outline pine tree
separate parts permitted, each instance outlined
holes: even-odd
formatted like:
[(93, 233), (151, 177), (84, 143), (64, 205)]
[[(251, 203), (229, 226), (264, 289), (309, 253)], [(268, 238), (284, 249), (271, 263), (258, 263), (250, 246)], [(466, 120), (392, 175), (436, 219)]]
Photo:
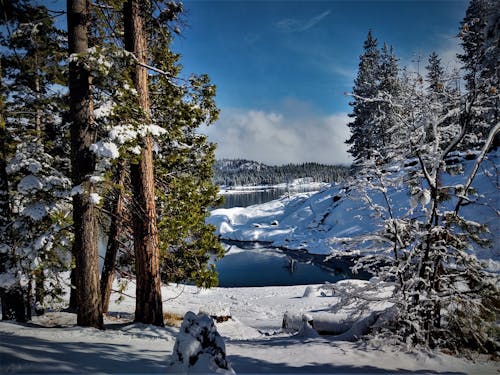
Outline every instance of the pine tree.
[[(469, 96), (469, 105), (474, 108), (473, 115), (476, 119), (474, 123), (474, 129), (466, 139), (468, 145), (474, 146), (481, 138), (485, 139), (486, 135), (499, 120), (499, 111), (500, 97), (498, 67), (498, 55), (499, 21), (500, 6), (496, 0), (472, 0), (467, 9), (466, 14), (462, 22), (459, 35), (464, 53), (457, 56), (463, 62), (465, 74), (464, 78)], [(483, 108), (488, 108), (487, 112)]]
[[(32, 283), (36, 282), (35, 295), (37, 312), (42, 312), (46, 293), (54, 297), (61, 293), (61, 286), (57, 280), (57, 273), (66, 269), (70, 263), (67, 246), (69, 239), (64, 229), (68, 224), (66, 217), (70, 209), (66, 202), (69, 192), (70, 183), (65, 174), (68, 170), (67, 160), (59, 147), (65, 138), (61, 117), (57, 115), (56, 108), (64, 108), (64, 101), (50, 89), (52, 85), (61, 83), (63, 69), (62, 62), (64, 56), (63, 33), (55, 28), (47, 9), (42, 6), (33, 6), (28, 2), (19, 2), (6, 11), (11, 12), (10, 24), (6, 27), (14, 30), (2, 38), (5, 53), (2, 57), (3, 72), (2, 81), (5, 77), (9, 96), (5, 103), (9, 115), (4, 122), (9, 131), (3, 138), (3, 178), (6, 182), (5, 196), (9, 223), (1, 226), (4, 259), (2, 273), (3, 286), (11, 290), (17, 297), (16, 307), (10, 309), (8, 301), (3, 302), (4, 318), (9, 318), (9, 310), (15, 311), (16, 319), (24, 321), (30, 317)], [(46, 290), (45, 283), (50, 284)]]
[(353, 107), (353, 111), (349, 116), (355, 120), (348, 124), (351, 131), (351, 137), (345, 142), (351, 146), (348, 152), (357, 160), (368, 158), (372, 155), (375, 146), (374, 142), (375, 136), (375, 115), (377, 111), (377, 103), (374, 99), (378, 96), (380, 53), (377, 47), (377, 41), (372, 35), (370, 30), (364, 45), (364, 53), (360, 57), (358, 74), (354, 84), (353, 93), (354, 100), (349, 104)]
[(441, 64), (441, 60), (436, 52), (432, 52), (428, 60), (428, 64), (426, 67), (427, 72), (426, 76), (429, 87), (429, 92), (436, 94), (443, 92), (445, 87), (444, 70)]
[(398, 119), (400, 111), (398, 107), (398, 103), (400, 91), (400, 85), (398, 75), (399, 74), (397, 60), (392, 46), (388, 47), (385, 42), (381, 50), (379, 70), (378, 69), (379, 81), (377, 97), (380, 101), (377, 107), (378, 113), (377, 118), (374, 123), (374, 147), (379, 153), (381, 150), (383, 155), (390, 142), (391, 135), (397, 126)]
[[(162, 304), (160, 280), (160, 257), (158, 245), (157, 215), (156, 211), (153, 154), (153, 140), (148, 132), (141, 141), (142, 145), (138, 162), (131, 164), (131, 178), (134, 190), (134, 209), (132, 218), (133, 222), (136, 274), (137, 283), (135, 321), (163, 326)], [(137, 61), (135, 71), (132, 76), (138, 99), (138, 107), (142, 114), (144, 123), (149, 124), (151, 120), (149, 91), (148, 84), (148, 73), (144, 65), (148, 63), (148, 40), (145, 27), (145, 17), (147, 12), (151, 12), (150, 4), (140, 2), (136, 0), (127, 0), (124, 5), (124, 34), (126, 50), (134, 54)]]
[[(461, 208), (465, 205), (483, 204), (481, 194), (472, 188), (473, 182), (479, 168), (500, 129), (500, 124), (493, 125), (487, 137), (482, 137), (471, 151), (477, 156), (473, 166), (464, 172), (465, 157), (450, 158), (473, 132), (479, 121), (485, 121), (474, 115), (475, 109), (473, 103), (482, 103), (485, 111), (492, 102), (480, 100), (482, 93), (472, 89), (463, 97), (443, 83), (443, 87), (430, 84), (425, 90), (419, 76), (405, 74), (400, 81), (402, 92), (398, 101), (403, 111), (396, 117), (398, 132), (392, 137), (387, 158), (382, 162), (378, 160), (366, 160), (358, 172), (358, 190), (374, 215), (382, 220), (383, 230), (373, 233), (372, 253), (360, 259), (359, 266), (368, 266), (384, 280), (396, 284), (392, 300), (395, 304), (391, 321), (379, 327), (390, 336), (411, 345), (422, 345), (433, 348), (437, 347), (460, 351), (469, 349), (492, 353), (498, 350), (494, 338), (496, 316), (499, 304), (498, 297), (497, 277), (486, 271), (474, 254), (474, 249), (487, 247), (491, 238), (485, 225)], [(391, 198), (404, 185), (409, 186), (410, 198), (407, 208), (396, 206)], [(432, 61), (428, 77), (445, 81), (446, 74), (435, 74), (440, 70), (437, 55)], [(452, 175), (456, 183), (452, 185), (447, 181)]]
[(82, 326), (103, 327), (102, 308), (99, 287), (98, 260), (98, 232), (96, 206), (97, 199), (93, 184), (90, 179), (95, 170), (95, 157), (89, 148), (96, 142), (96, 133), (93, 123), (93, 112), (91, 80), (88, 68), (83, 64), (88, 52), (89, 2), (85, 0), (68, 0), (67, 8), (69, 52), (71, 57), (69, 68), (69, 82), (71, 133), (72, 164), (73, 184), (81, 189), (73, 196), (73, 219), (75, 236), (73, 250), (76, 262), (76, 284), (78, 300), (78, 310), (77, 323)]

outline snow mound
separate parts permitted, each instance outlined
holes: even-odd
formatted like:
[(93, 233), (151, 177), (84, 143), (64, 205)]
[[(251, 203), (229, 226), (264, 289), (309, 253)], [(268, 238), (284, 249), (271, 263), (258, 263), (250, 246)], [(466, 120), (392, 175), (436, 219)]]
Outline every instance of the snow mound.
[(171, 372), (178, 373), (206, 373), (235, 374), (235, 373), (226, 357), (225, 348), (225, 343), (216, 328), (213, 320), (207, 315), (202, 313), (196, 314), (190, 311), (185, 314), (173, 351), (171, 366)]

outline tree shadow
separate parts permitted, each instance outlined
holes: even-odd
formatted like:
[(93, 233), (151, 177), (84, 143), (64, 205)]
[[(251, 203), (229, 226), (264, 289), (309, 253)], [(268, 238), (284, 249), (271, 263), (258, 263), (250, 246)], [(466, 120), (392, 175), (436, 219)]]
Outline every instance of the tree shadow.
[(320, 363), (313, 363), (298, 367), (291, 366), (284, 362), (270, 362), (259, 359), (234, 355), (228, 355), (229, 362), (234, 363), (233, 368), (237, 374), (292, 374), (349, 374), (353, 373), (362, 374), (378, 374), (382, 373), (399, 374), (465, 374), (454, 372), (444, 372), (425, 370), (416, 370), (416, 371), (401, 369), (387, 369), (371, 366), (358, 366), (340, 365)]
[(94, 342), (90, 343), (74, 341), (70, 342), (58, 341), (60, 342), (51, 341), (27, 335), (18, 335), (0, 332), (0, 372), (45, 373), (63, 373), (68, 372), (75, 373), (165, 373), (170, 353), (167, 349), (161, 350), (153, 350), (149, 349), (145, 354), (139, 353), (129, 344), (120, 343), (106, 344)]

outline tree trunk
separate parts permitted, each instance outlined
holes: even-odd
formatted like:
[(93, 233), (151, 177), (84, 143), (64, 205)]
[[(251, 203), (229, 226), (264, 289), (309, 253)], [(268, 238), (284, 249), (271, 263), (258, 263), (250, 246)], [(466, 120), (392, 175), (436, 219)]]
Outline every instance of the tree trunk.
[(45, 277), (42, 270), (35, 275), (35, 311), (36, 315), (43, 315), (45, 312), (44, 305), (45, 289), (44, 285)]
[(112, 286), (114, 279), (116, 258), (119, 247), (119, 237), (123, 228), (123, 218), (124, 204), (123, 189), (125, 182), (125, 164), (123, 160), (121, 160), (118, 166), (116, 181), (118, 187), (116, 190), (116, 196), (113, 201), (112, 214), (107, 247), (102, 271), (101, 278), (101, 298), (103, 310), (103, 313), (107, 314), (108, 312)]
[[(74, 186), (82, 185), (83, 193), (74, 195), (73, 200), (73, 221), (75, 238), (73, 248), (76, 264), (76, 282), (78, 305), (77, 325), (88, 326), (99, 328), (103, 328), (103, 321), (99, 285), (98, 262), (98, 227), (95, 204), (91, 198), (93, 187), (88, 178), (95, 171), (95, 158), (89, 147), (96, 141), (96, 130), (93, 123), (93, 109), (91, 97), (91, 78), (88, 71), (74, 60), (69, 63), (69, 77), (70, 111), (72, 123), (71, 128), (72, 174)], [(88, 44), (89, 2), (85, 0), (67, 0), (67, 8), (69, 53), (83, 55), (87, 54)]]
[[(152, 140), (149, 135), (144, 138), (139, 163), (131, 165), (131, 178), (134, 196), (134, 208), (132, 214), (136, 272), (136, 302), (135, 321), (148, 324), (163, 325), (163, 320), (159, 263), (158, 233), (156, 219), (155, 194), (152, 145)], [(141, 2), (137, 0), (127, 0), (124, 5), (125, 46), (128, 51), (133, 52), (139, 63), (147, 64), (147, 50), (146, 33), (144, 27), (144, 19), (141, 8)], [(133, 75), (133, 81), (138, 94), (139, 106), (144, 114), (144, 122), (149, 124), (149, 116), (150, 108), (148, 86), (148, 76), (147, 69), (137, 63)]]

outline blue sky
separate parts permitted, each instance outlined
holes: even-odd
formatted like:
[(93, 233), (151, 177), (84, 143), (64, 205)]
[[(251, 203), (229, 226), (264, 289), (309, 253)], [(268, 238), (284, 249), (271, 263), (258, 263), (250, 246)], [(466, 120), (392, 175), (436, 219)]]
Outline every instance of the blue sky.
[(417, 56), (422, 55), (421, 72), (430, 52), (437, 51), (449, 67), (456, 65), (454, 57), (458, 49), (457, 31), (467, 6), (467, 1), (235, 1), (185, 0), (184, 4), (187, 11), (187, 26), (174, 44), (174, 49), (183, 55), (182, 61), (186, 72), (208, 73), (217, 87), (217, 102), (222, 111), (221, 117), (217, 124), (206, 130), (210, 137), (219, 144), (218, 157), (243, 157), (273, 164), (290, 162), (315, 161), (330, 163), (349, 163), (344, 142), (348, 135), (347, 124), (350, 110), (345, 92), (351, 91), (363, 43), (370, 28), (381, 45), (384, 41), (393, 45), (402, 65), (417, 69)]
[[(182, 35), (176, 38), (173, 45), (175, 51), (182, 54), (185, 75), (192, 73), (208, 73), (217, 87), (217, 102), (222, 112), (218, 123), (204, 130), (218, 146), (217, 157), (246, 158), (272, 164), (312, 161), (328, 163), (350, 163), (344, 142), (348, 138), (347, 115), (351, 111), (345, 93), (351, 90), (356, 73), (363, 43), (370, 28), (381, 46), (384, 41), (393, 46), (401, 64), (417, 70), (416, 56), (421, 56), (420, 70), (422, 71), (430, 52), (437, 51), (441, 56), (446, 67), (456, 66), (455, 55), (460, 49), (456, 34), (469, 2), (461, 0), (414, 1), (399, 0), (385, 1), (360, 1), (356, 0), (330, 1), (283, 0), (279, 1), (195, 0), (184, 0), (187, 26), (182, 28)], [(44, 0), (51, 7), (65, 7), (64, 0)]]

